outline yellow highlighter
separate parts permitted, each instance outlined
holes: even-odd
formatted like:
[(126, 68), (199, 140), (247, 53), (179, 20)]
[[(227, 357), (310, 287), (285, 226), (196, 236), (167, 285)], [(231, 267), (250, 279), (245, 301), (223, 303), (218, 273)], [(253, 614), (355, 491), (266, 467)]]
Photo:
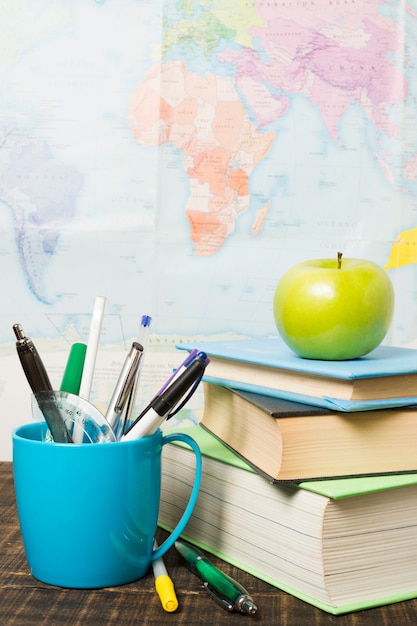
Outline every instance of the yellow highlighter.
[[(178, 607), (178, 602), (175, 591), (173, 582), (168, 574), (162, 556), (152, 562), (153, 571), (155, 580), (155, 587), (161, 602), (163, 609), (168, 612), (174, 612)], [(156, 541), (154, 543), (154, 551), (159, 547)]]

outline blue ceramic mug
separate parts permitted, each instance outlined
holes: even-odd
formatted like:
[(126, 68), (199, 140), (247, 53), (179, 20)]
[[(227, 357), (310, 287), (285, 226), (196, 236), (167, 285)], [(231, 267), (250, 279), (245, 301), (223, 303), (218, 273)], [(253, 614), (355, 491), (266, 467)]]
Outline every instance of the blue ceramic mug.
[[(25, 552), (32, 575), (42, 582), (69, 588), (99, 588), (129, 583), (145, 575), (152, 561), (165, 553), (179, 536), (190, 518), (198, 493), (201, 477), (201, 455), (197, 443), (188, 435), (177, 433), (164, 436), (159, 429), (155, 434), (132, 441), (90, 444), (60, 444), (45, 441), (46, 423), (32, 423), (17, 428), (13, 433), (13, 463), (17, 509)], [(196, 459), (194, 484), (188, 504), (177, 526), (156, 551), (153, 546), (158, 519), (161, 477), (161, 458), (163, 446), (174, 441), (184, 442), (192, 448)]]

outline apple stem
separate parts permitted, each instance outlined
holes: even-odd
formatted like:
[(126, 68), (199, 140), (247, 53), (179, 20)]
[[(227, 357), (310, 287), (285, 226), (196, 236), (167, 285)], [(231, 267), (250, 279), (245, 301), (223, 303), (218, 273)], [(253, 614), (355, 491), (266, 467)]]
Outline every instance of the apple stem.
[(337, 269), (341, 269), (342, 259), (342, 254), (343, 253), (339, 252), (337, 254)]

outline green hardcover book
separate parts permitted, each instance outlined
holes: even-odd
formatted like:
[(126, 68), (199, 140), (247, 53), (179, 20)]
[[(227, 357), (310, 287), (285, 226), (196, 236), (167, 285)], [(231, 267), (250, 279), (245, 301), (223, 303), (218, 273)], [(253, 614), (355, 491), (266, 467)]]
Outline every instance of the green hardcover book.
[[(203, 475), (198, 501), (183, 536), (187, 540), (263, 580), (331, 614), (348, 613), (417, 597), (417, 474), (406, 474), (311, 481), (302, 483), (271, 483), (200, 426), (184, 429), (199, 443), (203, 456)], [(187, 503), (194, 476), (194, 457), (186, 446), (170, 444), (164, 448), (159, 524), (168, 530), (174, 527)]]

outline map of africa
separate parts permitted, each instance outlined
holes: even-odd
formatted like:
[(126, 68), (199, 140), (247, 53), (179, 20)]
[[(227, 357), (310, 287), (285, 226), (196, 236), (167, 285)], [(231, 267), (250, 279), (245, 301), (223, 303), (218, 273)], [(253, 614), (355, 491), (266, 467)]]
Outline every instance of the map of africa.
[(380, 0), (175, 0), (42, 0), (8, 0), (3, 4), (0, 36), (0, 252), (3, 301), (0, 330), (0, 396), (18, 421), (13, 389), (21, 383), (10, 327), (19, 321), (60, 369), (72, 341), (87, 338), (95, 295), (107, 296), (102, 345), (123, 354), (143, 312), (152, 315), (151, 349), (163, 356), (154, 367), (169, 363), (176, 342), (195, 338), (265, 336), (276, 334), (272, 313), (272, 297), (277, 282), (286, 269), (301, 260), (337, 255), (371, 258), (387, 270), (395, 288), (396, 311), (387, 342), (405, 346), (417, 340), (416, 324), (417, 310), (417, 77), (417, 11), (413, 2)]

